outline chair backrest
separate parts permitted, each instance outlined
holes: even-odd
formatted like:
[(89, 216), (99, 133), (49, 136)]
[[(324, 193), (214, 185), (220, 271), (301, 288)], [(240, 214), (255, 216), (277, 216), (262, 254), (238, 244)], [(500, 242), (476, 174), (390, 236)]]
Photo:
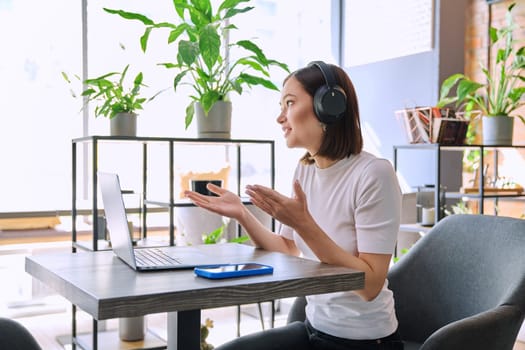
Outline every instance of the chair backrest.
[(25, 350), (41, 350), (41, 348), (33, 336), (22, 324), (17, 321), (11, 319), (0, 317), (0, 349)]
[(454, 321), (477, 314), (503, 304), (517, 305), (525, 313), (525, 220), (505, 217), (482, 215), (451, 215), (440, 221), (391, 268), (388, 276), (390, 289), (394, 292), (400, 331), (403, 339), (422, 343), (436, 330)]

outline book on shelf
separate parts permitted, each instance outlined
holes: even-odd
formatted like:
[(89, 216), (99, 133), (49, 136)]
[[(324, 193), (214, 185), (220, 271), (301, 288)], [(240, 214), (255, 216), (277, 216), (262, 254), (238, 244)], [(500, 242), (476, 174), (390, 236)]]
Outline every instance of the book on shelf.
[[(462, 144), (466, 133), (466, 127), (468, 127), (468, 123), (458, 116), (453, 109), (448, 108), (426, 107), (416, 107), (414, 108), (406, 108), (395, 112), (398, 119), (401, 119), (409, 142), (412, 143), (435, 143), (442, 139), (444, 144)], [(454, 132), (460, 133), (454, 137)], [(455, 123), (460, 120), (463, 123)], [(465, 126), (465, 134), (462, 133)]]
[(468, 127), (468, 121), (460, 119), (454, 118), (445, 118), (435, 118), (433, 121), (433, 131), (432, 140), (433, 142), (445, 145), (459, 145), (463, 144), (465, 139)]

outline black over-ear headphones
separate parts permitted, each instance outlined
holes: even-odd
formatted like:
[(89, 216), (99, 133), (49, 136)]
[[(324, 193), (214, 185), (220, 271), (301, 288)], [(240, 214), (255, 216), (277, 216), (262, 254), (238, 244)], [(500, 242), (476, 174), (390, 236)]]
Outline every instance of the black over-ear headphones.
[(315, 93), (313, 103), (316, 116), (322, 123), (329, 124), (333, 123), (340, 119), (343, 116), (347, 106), (346, 95), (343, 89), (336, 84), (336, 80), (332, 70), (329, 65), (321, 61), (314, 61), (307, 66), (317, 66), (320, 70), (327, 85), (320, 86)]

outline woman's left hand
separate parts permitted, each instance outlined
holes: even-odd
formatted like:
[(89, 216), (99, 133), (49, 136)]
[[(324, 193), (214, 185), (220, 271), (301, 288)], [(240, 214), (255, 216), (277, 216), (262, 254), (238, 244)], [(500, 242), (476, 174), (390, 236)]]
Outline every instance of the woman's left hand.
[(297, 179), (294, 183), (295, 198), (287, 197), (272, 189), (261, 185), (248, 185), (246, 188), (246, 193), (250, 198), (252, 203), (265, 212), (280, 222), (293, 228), (297, 226), (299, 223), (303, 223), (310, 218), (307, 205), (306, 197)]
[(235, 194), (212, 183), (208, 183), (206, 188), (217, 196), (213, 196), (205, 195), (192, 191), (187, 190), (184, 192), (185, 196), (191, 200), (196, 205), (220, 215), (230, 217), (238, 220), (240, 216), (242, 216), (244, 206), (243, 205), (240, 198)]

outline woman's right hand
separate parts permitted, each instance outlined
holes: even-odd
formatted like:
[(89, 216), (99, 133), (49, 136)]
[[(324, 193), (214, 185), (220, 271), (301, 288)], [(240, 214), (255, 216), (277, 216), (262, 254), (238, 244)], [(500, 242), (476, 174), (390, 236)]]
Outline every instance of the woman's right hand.
[(188, 190), (184, 191), (184, 195), (192, 201), (196, 205), (203, 208), (223, 216), (229, 217), (237, 220), (242, 216), (244, 208), (240, 197), (232, 192), (210, 183), (208, 183), (206, 187), (211, 192), (218, 196), (210, 196), (201, 194), (194, 191), (190, 191)]

